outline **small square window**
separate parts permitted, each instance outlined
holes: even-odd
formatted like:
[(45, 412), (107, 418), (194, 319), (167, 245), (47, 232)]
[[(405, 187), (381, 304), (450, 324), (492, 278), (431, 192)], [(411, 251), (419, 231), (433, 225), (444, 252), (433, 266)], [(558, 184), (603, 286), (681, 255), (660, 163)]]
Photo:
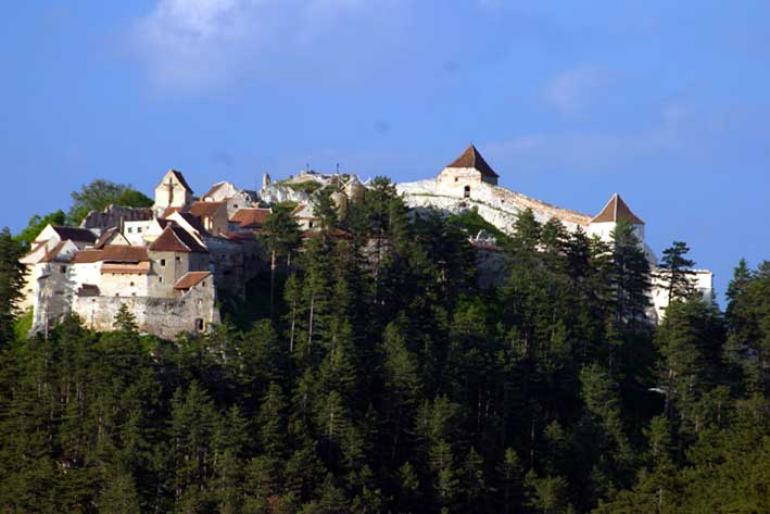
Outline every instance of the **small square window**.
[(166, 263), (166, 260), (164, 259), (160, 259), (160, 265), (161, 267), (165, 267)]
[(175, 259), (175, 260), (177, 263), (181, 262), (181, 258), (180, 256), (176, 256)]
[(137, 227), (137, 232), (140, 233), (142, 232), (142, 227)]
[(67, 268), (65, 268), (67, 267), (63, 265), (61, 266), (60, 267), (60, 272), (62, 273), (66, 273)]

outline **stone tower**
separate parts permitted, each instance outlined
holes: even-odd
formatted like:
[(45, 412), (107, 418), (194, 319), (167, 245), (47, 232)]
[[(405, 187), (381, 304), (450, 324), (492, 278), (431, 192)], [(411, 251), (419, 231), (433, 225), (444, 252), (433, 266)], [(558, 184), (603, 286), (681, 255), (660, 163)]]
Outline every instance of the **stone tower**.
[(472, 191), (482, 185), (497, 186), (499, 176), (485, 160), (476, 147), (471, 145), (454, 161), (442, 170), (436, 179), (438, 189), (441, 193), (470, 199)]

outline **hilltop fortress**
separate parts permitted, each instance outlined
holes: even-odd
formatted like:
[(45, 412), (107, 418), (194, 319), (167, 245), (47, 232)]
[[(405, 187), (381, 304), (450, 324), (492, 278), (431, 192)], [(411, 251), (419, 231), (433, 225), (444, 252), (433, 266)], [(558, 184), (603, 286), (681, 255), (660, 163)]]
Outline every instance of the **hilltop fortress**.
[[(135, 316), (142, 331), (170, 339), (183, 332), (201, 332), (220, 322), (219, 302), (222, 295), (243, 298), (246, 283), (267, 267), (265, 256), (257, 237), (274, 203), (290, 201), (297, 205), (292, 214), (307, 237), (319, 229), (311, 198), (318, 189), (331, 186), (336, 190), (332, 197), (341, 210), (365, 197), (367, 187), (354, 175), (305, 171), (276, 183), (267, 174), (259, 191), (242, 190), (228, 182), (215, 183), (207, 193), (197, 198), (181, 172), (172, 169), (163, 176), (154, 191), (154, 206), (145, 209), (111, 206), (101, 212), (91, 212), (79, 227), (46, 227), (35, 240), (28, 254), (21, 259), (27, 270), (23, 308), (33, 309), (33, 332), (45, 332), (67, 314), (76, 313), (94, 330), (111, 330), (116, 311), (125, 304)], [(396, 185), (410, 209), (430, 208), (455, 214), (472, 209), (504, 233), (510, 234), (519, 214), (529, 208), (540, 222), (556, 218), (570, 231), (579, 229), (608, 242), (619, 221), (632, 224), (656, 276), (657, 258), (645, 242), (645, 224), (616, 193), (595, 216), (560, 208), (498, 186), (498, 175), (472, 145), (434, 178)], [(651, 316), (660, 320), (670, 299), (660, 278), (654, 279)], [(712, 293), (713, 276), (708, 270), (695, 270), (691, 277), (694, 287), (708, 298)], [(482, 251), (494, 248), (494, 240), (472, 237), (470, 241)]]

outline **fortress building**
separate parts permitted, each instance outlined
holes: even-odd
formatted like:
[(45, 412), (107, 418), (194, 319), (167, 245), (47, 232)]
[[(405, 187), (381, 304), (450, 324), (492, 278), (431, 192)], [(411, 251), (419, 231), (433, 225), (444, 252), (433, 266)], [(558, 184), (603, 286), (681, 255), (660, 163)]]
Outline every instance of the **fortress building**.
[[(544, 223), (554, 218), (558, 220), (570, 231), (580, 229), (588, 234), (609, 242), (618, 223), (622, 221), (631, 224), (644, 249), (652, 270), (653, 286), (651, 293), (652, 308), (651, 317), (656, 320), (661, 320), (669, 301), (667, 288), (655, 254), (645, 241), (645, 222), (638, 217), (618, 194), (614, 194), (597, 215), (592, 216), (568, 209), (561, 208), (508, 189), (498, 186), (498, 175), (487, 162), (475, 146), (471, 145), (458, 158), (441, 170), (435, 178), (415, 182), (398, 184), (397, 188), (412, 209), (431, 208), (449, 212), (460, 212), (473, 208), (484, 218), (505, 233), (512, 233), (515, 221), (524, 210), (531, 209), (538, 221)], [(690, 277), (694, 287), (706, 298), (711, 298), (713, 291), (713, 274), (707, 270), (692, 270)]]
[[(90, 212), (80, 228), (47, 226), (36, 239), (29, 253), (20, 260), (27, 268), (23, 307), (33, 309), (33, 332), (45, 331), (71, 312), (80, 316), (89, 327), (98, 330), (111, 330), (116, 312), (125, 304), (133, 312), (141, 331), (172, 339), (181, 332), (200, 332), (221, 321), (217, 303), (222, 294), (241, 298), (245, 292), (245, 283), (260, 271), (260, 248), (256, 235), (270, 210), (250, 208), (252, 202), (236, 209), (237, 202), (252, 196), (233, 189), (222, 191), (215, 201), (196, 201), (193, 192), (181, 172), (170, 169), (155, 189), (155, 203), (150, 210), (110, 206), (104, 212)], [(228, 206), (233, 206), (233, 215), (228, 217)]]
[[(266, 175), (260, 192), (239, 189), (230, 182), (218, 182), (202, 197), (197, 199), (182, 173), (173, 169), (166, 172), (155, 189), (155, 205), (144, 209), (110, 206), (101, 212), (90, 212), (80, 228), (47, 226), (34, 241), (28, 254), (21, 259), (27, 270), (22, 308), (33, 310), (33, 331), (44, 331), (70, 313), (78, 314), (92, 329), (110, 330), (116, 313), (124, 303), (133, 312), (142, 331), (170, 339), (181, 333), (204, 331), (221, 320), (218, 305), (223, 296), (244, 298), (245, 284), (267, 265), (257, 237), (271, 210), (263, 206), (287, 201), (296, 204), (292, 214), (307, 237), (314, 237), (320, 225), (313, 208), (313, 195), (322, 188), (333, 187), (332, 197), (342, 217), (351, 204), (362, 201), (368, 188), (354, 174), (307, 171), (277, 182)], [(428, 208), (454, 214), (472, 209), (503, 232), (510, 234), (519, 215), (529, 208), (541, 223), (557, 218), (569, 231), (579, 230), (608, 242), (619, 222), (631, 223), (653, 271), (650, 317), (655, 321), (662, 319), (669, 301), (665, 275), (660, 271), (654, 251), (645, 243), (645, 224), (616, 193), (595, 216), (561, 208), (498, 186), (499, 176), (474, 145), (469, 147), (456, 159), (441, 170), (435, 178), (395, 185), (408, 206), (417, 211)], [(504, 267), (493, 237), (486, 234), (473, 234), (470, 241), (478, 251), (481, 281), (491, 286), (504, 276)], [(708, 299), (712, 295), (713, 277), (708, 270), (693, 270), (690, 276), (693, 286)]]

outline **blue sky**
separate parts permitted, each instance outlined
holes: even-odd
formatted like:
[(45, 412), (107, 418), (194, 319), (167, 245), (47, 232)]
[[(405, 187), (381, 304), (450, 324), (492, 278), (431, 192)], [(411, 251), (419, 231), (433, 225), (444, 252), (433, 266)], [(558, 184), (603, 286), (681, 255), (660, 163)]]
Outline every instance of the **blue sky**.
[(306, 166), (333, 170), (337, 163), (365, 178), (383, 173), (401, 182), (431, 176), (473, 141), (501, 175), (501, 185), (559, 205), (590, 213), (598, 212), (612, 193), (618, 191), (647, 223), (647, 239), (658, 252), (675, 239), (688, 242), (699, 265), (714, 269), (721, 293), (741, 256), (755, 264), (770, 255), (767, 200), (770, 183), (770, 4), (758, 1), (626, 1), (622, 2), (477, 0), (144, 0), (113, 2), (90, 0), (9, 2), (0, 21), (0, 157), (5, 197), (0, 223), (18, 231), (31, 215), (69, 206), (69, 192), (97, 177), (127, 183), (149, 192), (166, 168), (180, 168), (199, 193), (219, 179), (229, 179), (244, 187), (255, 187), (265, 170), (282, 177)]

